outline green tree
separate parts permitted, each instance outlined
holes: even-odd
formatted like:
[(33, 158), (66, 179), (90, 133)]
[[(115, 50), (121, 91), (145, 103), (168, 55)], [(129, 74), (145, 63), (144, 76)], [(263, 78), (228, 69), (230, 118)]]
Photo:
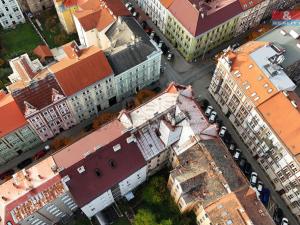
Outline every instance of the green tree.
[(166, 190), (167, 189), (163, 186), (166, 185), (163, 177), (152, 177), (154, 178), (150, 180), (149, 184), (145, 189), (143, 195), (145, 202), (151, 205), (157, 205), (162, 203), (167, 195)]
[(160, 225), (173, 225), (173, 223), (171, 219), (164, 219), (166, 220), (162, 220), (159, 224)]
[(157, 225), (154, 214), (148, 210), (144, 209), (139, 209), (136, 215), (135, 215), (133, 224), (136, 225)]

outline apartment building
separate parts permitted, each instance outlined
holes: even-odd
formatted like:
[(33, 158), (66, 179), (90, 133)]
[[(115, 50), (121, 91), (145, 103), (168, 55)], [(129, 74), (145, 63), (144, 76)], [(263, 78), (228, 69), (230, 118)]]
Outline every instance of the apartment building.
[(13, 175), (13, 178), (2, 184), (0, 187), (1, 202), (0, 207), (0, 225), (14, 224), (23, 225), (46, 224), (54, 224), (72, 215), (74, 211), (78, 208), (66, 186), (62, 182), (52, 157), (49, 157), (30, 168), (22, 170)]
[(4, 29), (11, 28), (21, 23), (25, 23), (25, 19), (23, 15), (22, 11), (19, 5), (17, 0), (4, 0), (0, 2), (0, 23), (3, 28)]
[(171, 170), (168, 182), (168, 186), (171, 195), (182, 213), (192, 211), (196, 214), (197, 223), (202, 225), (209, 224), (220, 224), (224, 223), (237, 224), (270, 224), (274, 225), (272, 218), (258, 198), (256, 192), (250, 187), (247, 180), (236, 165), (226, 148), (216, 139), (200, 141), (180, 154), (173, 157), (173, 170)]
[(271, 16), (272, 15), (272, 11), (277, 10), (283, 10), (288, 9), (296, 5), (297, 0), (270, 0), (267, 8), (264, 15), (264, 18), (267, 18)]
[(48, 68), (44, 68), (38, 60), (31, 61), (26, 53), (10, 61), (10, 65), (14, 73), (9, 76), (9, 80), (13, 83), (6, 87), (11, 94), (22, 113), (30, 125), (39, 136), (42, 141), (46, 141), (48, 139), (53, 137), (62, 131), (68, 129), (76, 124), (76, 120), (67, 103), (66, 98), (62, 90), (53, 73)]
[(125, 131), (123, 126), (118, 120), (114, 120), (96, 131), (88, 135), (54, 155), (54, 159), (59, 169), (64, 183), (68, 188), (74, 197), (75, 201), (88, 218), (100, 213), (104, 209), (109, 206), (122, 197), (130, 197), (131, 191), (146, 180), (147, 170), (146, 163), (137, 145), (133, 140), (130, 133)]
[(251, 28), (252, 28), (258, 25), (261, 21), (262, 20), (266, 10), (269, 5), (270, 0), (249, 1), (241, 0), (240, 0), (241, 6), (243, 10), (243, 12), (239, 15), (239, 19), (236, 28), (235, 34), (236, 36), (243, 33)]
[(281, 46), (284, 50), (284, 60), (281, 64), (288, 76), (297, 84), (299, 84), (300, 82), (299, 67), (300, 69), (300, 50), (297, 38), (295, 39), (296, 36), (300, 34), (300, 27), (298, 26), (281, 26), (274, 29), (273, 29), (266, 33), (256, 39), (256, 41), (259, 41), (272, 42)]
[(22, 113), (18, 107), (15, 101), (10, 94), (6, 94), (3, 90), (0, 93), (0, 116), (1, 120), (0, 139), (0, 165), (4, 164), (13, 158), (17, 156), (30, 149), (37, 144), (41, 142), (40, 138), (34, 130), (26, 120)]
[(64, 29), (68, 34), (76, 32), (75, 24), (74, 23), (73, 18), (73, 14), (78, 8), (77, 1), (69, 0), (52, 0), (54, 1), (54, 5), (59, 19)]
[[(209, 90), (221, 107), (223, 111), (233, 124), (253, 155), (264, 169), (273, 183), (276, 189), (281, 195), (294, 214), (299, 218), (298, 174), (299, 168), (299, 161), (297, 157), (297, 140), (299, 140), (297, 129), (299, 129), (299, 113), (298, 106), (299, 98), (293, 91), (296, 87), (279, 64), (283, 64), (285, 50), (274, 43), (258, 42), (249, 42), (235, 51), (228, 50), (219, 60)], [(289, 124), (288, 128), (285, 124)]]
[(78, 122), (96, 115), (102, 110), (116, 103), (116, 90), (114, 84), (114, 75), (111, 67), (106, 57), (102, 51), (95, 46), (83, 49), (79, 49), (74, 41), (63, 46), (65, 56), (57, 62), (48, 66), (50, 72), (53, 73), (63, 92), (67, 98), (68, 105), (70, 106), (70, 109)]
[(169, 6), (172, 4), (173, 0), (138, 0), (138, 4), (151, 19), (156, 26), (164, 33), (165, 33), (165, 27), (167, 23), (168, 13), (169, 13), (168, 10)]
[(179, 51), (187, 61), (191, 61), (196, 58), (201, 56), (204, 57), (207, 52), (218, 45), (230, 39), (234, 36), (235, 29), (238, 22), (240, 13), (243, 11), (238, 0), (226, 1), (217, 0), (211, 1), (200, 1), (202, 0), (193, 1), (193, 5), (189, 0), (174, 0), (172, 4), (169, 7), (169, 15), (167, 21), (165, 33), (166, 36), (170, 41)]

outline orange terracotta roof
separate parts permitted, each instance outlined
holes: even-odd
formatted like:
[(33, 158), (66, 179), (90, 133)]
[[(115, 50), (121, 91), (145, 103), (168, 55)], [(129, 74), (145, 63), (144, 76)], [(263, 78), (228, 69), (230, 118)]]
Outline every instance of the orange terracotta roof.
[(79, 10), (74, 13), (74, 16), (76, 16), (84, 30), (87, 31), (91, 30), (95, 28), (100, 31), (102, 30), (111, 24), (116, 21), (116, 17), (113, 16), (109, 11), (109, 9), (105, 8), (103, 9), (101, 8), (97, 10)]
[[(276, 94), (278, 90), (250, 56), (251, 53), (257, 49), (264, 46), (267, 42), (248, 42), (248, 43), (240, 47), (238, 52), (235, 52), (235, 56), (231, 53), (233, 52), (229, 52), (229, 58), (231, 58), (232, 62), (231, 70), (232, 78), (235, 79), (240, 88), (241, 91), (251, 99), (255, 106), (257, 106)], [(270, 89), (273, 92), (269, 92)], [(240, 75), (236, 74), (240, 73)]]
[[(258, 109), (265, 119), (266, 122), (270, 125), (277, 135), (295, 156), (299, 156), (300, 152), (300, 101), (299, 96), (293, 93), (289, 93), (289, 96), (285, 96), (284, 92), (280, 92), (274, 96), (259, 106), (258, 105)], [(295, 100), (296, 105), (298, 101), (297, 109), (292, 103), (291, 100)]]
[(69, 96), (83, 89), (104, 78), (113, 74), (112, 69), (104, 53), (96, 46), (94, 46), (81, 50), (79, 58), (72, 58), (66, 57), (60, 61), (50, 66), (49, 69), (54, 74), (65, 94)]
[(89, 10), (87, 9), (91, 10), (99, 8), (101, 4), (101, 1), (99, 0), (78, 0), (77, 3), (79, 7), (80, 8), (84, 10)]
[(171, 4), (172, 4), (174, 0), (160, 0), (161, 4), (166, 8), (169, 8)]
[(5, 94), (1, 93), (0, 100), (0, 125), (1, 123), (0, 130), (0, 137), (3, 137), (19, 128), (23, 127), (28, 123), (14, 100), (10, 94)]
[(39, 58), (44, 59), (47, 57), (53, 57), (53, 55), (48, 46), (44, 45), (38, 45), (33, 51), (33, 53), (39, 57)]
[(79, 0), (64, 0), (63, 2), (64, 6), (69, 7), (77, 5), (77, 1)]

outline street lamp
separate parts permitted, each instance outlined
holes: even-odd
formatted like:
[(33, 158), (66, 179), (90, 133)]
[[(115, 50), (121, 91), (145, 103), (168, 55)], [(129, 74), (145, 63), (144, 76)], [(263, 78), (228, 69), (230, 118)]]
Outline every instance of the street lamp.
[(204, 58), (206, 53), (207, 48), (210, 43), (214, 43), (213, 42), (212, 40), (209, 40), (209, 44), (206, 44), (202, 58), (202, 62)]

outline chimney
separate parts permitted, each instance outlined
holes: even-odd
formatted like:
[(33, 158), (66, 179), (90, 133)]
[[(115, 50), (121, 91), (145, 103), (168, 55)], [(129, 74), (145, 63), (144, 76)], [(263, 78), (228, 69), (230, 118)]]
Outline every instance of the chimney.
[(38, 177), (38, 178), (42, 180), (43, 178), (43, 176), (39, 174)]
[(81, 51), (77, 45), (76, 42), (73, 41), (73, 42), (67, 44), (63, 46), (63, 49), (68, 58), (73, 59), (77, 58), (78, 60), (81, 54)]
[(18, 189), (20, 187), (14, 182), (13, 181), (13, 186)]
[(8, 198), (4, 196), (0, 197), (3, 199), (1, 200), (8, 201)]

